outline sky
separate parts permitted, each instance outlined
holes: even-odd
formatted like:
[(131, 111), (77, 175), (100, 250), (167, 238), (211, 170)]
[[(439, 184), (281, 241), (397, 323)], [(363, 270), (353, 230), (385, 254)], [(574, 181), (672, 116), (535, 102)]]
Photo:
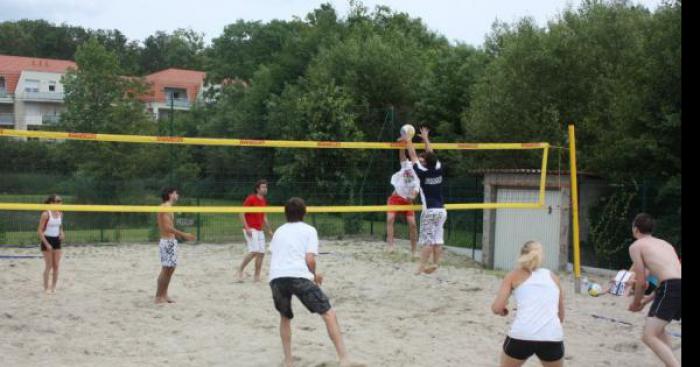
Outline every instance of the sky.
[[(171, 32), (178, 28), (190, 28), (199, 33), (204, 33), (207, 42), (221, 34), (225, 26), (241, 19), (249, 21), (291, 20), (294, 16), (302, 18), (323, 3), (331, 3), (341, 18), (346, 16), (350, 6), (348, 0), (330, 0), (322, 1), (300, 0), (111, 0), (0, 0), (0, 21), (13, 21), (23, 19), (42, 19), (59, 24), (63, 23), (93, 29), (118, 29), (131, 40), (141, 41), (158, 31)], [(371, 10), (377, 5), (385, 5), (396, 11), (407, 12), (410, 16), (421, 18), (429, 29), (443, 35), (453, 43), (464, 43), (474, 46), (482, 45), (495, 20), (511, 23), (525, 17), (533, 17), (539, 26), (544, 26), (569, 6), (578, 7), (582, 0), (361, 0), (363, 4)], [(635, 4), (640, 4), (653, 11), (664, 0), (630, 0)]]

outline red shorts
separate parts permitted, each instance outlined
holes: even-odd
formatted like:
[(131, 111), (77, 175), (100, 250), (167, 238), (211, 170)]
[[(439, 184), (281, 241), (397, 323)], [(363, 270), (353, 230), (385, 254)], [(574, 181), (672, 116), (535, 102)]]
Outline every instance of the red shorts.
[[(388, 199), (387, 205), (412, 205), (414, 204), (410, 201), (396, 194), (392, 194)], [(406, 215), (407, 217), (411, 216), (410, 217), (414, 216), (414, 211), (412, 210), (408, 210), (410, 211), (401, 211), (397, 212), (393, 211), (389, 211), (389, 213), (402, 214)]]

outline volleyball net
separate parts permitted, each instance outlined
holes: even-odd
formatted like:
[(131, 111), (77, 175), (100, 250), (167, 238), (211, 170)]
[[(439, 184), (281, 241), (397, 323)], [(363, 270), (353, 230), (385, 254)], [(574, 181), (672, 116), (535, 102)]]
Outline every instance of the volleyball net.
[[(263, 140), (199, 138), (105, 134), (39, 131), (0, 129), (0, 136), (60, 140), (76, 140), (102, 142), (213, 146), (272, 148), (392, 150), (405, 149), (405, 143), (308, 141)], [(0, 210), (50, 210), (100, 212), (170, 212), (193, 213), (283, 213), (283, 206), (256, 207), (229, 206), (163, 207), (155, 205), (92, 205), (66, 204), (56, 205), (0, 202)], [(432, 143), (432, 148), (437, 151), (444, 150), (542, 150), (539, 190), (537, 201), (528, 202), (447, 203), (444, 208), (451, 210), (516, 208), (532, 209), (544, 207), (544, 200), (549, 143)], [(404, 206), (388, 205), (335, 205), (333, 206), (311, 206), (306, 209), (310, 213), (330, 213), (377, 212), (411, 210), (421, 210), (421, 205)], [(423, 143), (415, 144), (417, 149), (425, 148)], [(290, 196), (297, 196), (290, 192)]]
[[(228, 241), (241, 236), (238, 213), (266, 212), (273, 227), (283, 223), (284, 202), (295, 195), (306, 200), (309, 223), (317, 227), (321, 236), (339, 238), (355, 234), (381, 237), (385, 235), (386, 211), (422, 210), (419, 198), (414, 205), (386, 205), (393, 189), (389, 179), (399, 168), (399, 150), (406, 148), (403, 142), (386, 142), (265, 140), (107, 134), (48, 131), (0, 129), (0, 144), (29, 145), (28, 149), (48, 147), (59, 155), (72, 155), (95, 163), (64, 174), (42, 172), (23, 165), (5, 164), (0, 183), (0, 243), (29, 244), (35, 242), (38, 211), (57, 209), (68, 213), (63, 227), (72, 233), (72, 243), (127, 242), (143, 241), (158, 237), (154, 212), (177, 212), (176, 225), (197, 235), (200, 241)], [(443, 191), (449, 216), (445, 226), (447, 242), (466, 247), (480, 247), (483, 209), (539, 209), (544, 207), (549, 147), (548, 143), (451, 143), (433, 142), (432, 147), (447, 169)], [(492, 162), (501, 162), (500, 167), (528, 168), (532, 179), (527, 195), (513, 195), (495, 200), (484, 196), (483, 175), (478, 169), (493, 167)], [(122, 157), (121, 152), (143, 151), (139, 164), (148, 165), (150, 161), (160, 161), (161, 173), (152, 175), (121, 172), (121, 178), (93, 178), (89, 169), (104, 170)], [(242, 202), (260, 178), (269, 181), (268, 207), (243, 207)], [(160, 207), (160, 190), (168, 185), (177, 188), (181, 197), (174, 207)], [(187, 177), (189, 169), (181, 163), (192, 156), (207, 161), (205, 170)], [(42, 204), (47, 195), (58, 192), (64, 199), (61, 205)], [(406, 237), (405, 220), (401, 218), (396, 231), (397, 238)], [(424, 147), (422, 143), (414, 143), (419, 153)], [(125, 170), (123, 165), (113, 170)]]

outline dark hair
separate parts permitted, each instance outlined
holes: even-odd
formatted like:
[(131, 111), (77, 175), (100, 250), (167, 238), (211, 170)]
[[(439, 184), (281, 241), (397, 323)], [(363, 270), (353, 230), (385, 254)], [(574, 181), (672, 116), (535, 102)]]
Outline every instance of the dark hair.
[(426, 167), (430, 169), (434, 169), (437, 163), (437, 157), (435, 153), (431, 152), (424, 152), (420, 155), (425, 159)]
[(304, 200), (300, 198), (296, 197), (291, 197), (285, 205), (285, 214), (287, 222), (297, 222), (302, 221), (306, 213), (306, 206)]
[(52, 194), (48, 196), (47, 199), (45, 199), (44, 203), (47, 204), (55, 203), (57, 202), (58, 194)]
[(260, 179), (255, 183), (254, 192), (256, 195), (258, 192), (258, 190), (260, 186), (264, 184), (266, 185), (268, 184), (267, 180), (263, 179)]
[(655, 222), (653, 218), (649, 214), (645, 213), (639, 213), (634, 219), (633, 223), (633, 227), (637, 228), (638, 231), (643, 234), (651, 234), (655, 226)]
[(169, 187), (162, 190), (161, 197), (163, 202), (170, 200), (170, 196), (172, 193), (177, 191), (177, 189), (173, 187)]

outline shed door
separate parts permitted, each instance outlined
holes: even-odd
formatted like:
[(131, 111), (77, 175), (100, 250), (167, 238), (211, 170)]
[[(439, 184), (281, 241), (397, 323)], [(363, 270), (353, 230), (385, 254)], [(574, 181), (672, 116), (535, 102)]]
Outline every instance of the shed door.
[[(496, 209), (494, 261), (494, 269), (510, 270), (514, 267), (521, 247), (527, 240), (536, 240), (543, 244), (545, 252), (543, 266), (556, 271), (559, 267), (561, 204), (561, 191), (549, 190), (545, 192), (545, 208), (539, 209)], [(536, 202), (538, 198), (538, 191), (525, 189), (497, 189), (497, 202)]]

